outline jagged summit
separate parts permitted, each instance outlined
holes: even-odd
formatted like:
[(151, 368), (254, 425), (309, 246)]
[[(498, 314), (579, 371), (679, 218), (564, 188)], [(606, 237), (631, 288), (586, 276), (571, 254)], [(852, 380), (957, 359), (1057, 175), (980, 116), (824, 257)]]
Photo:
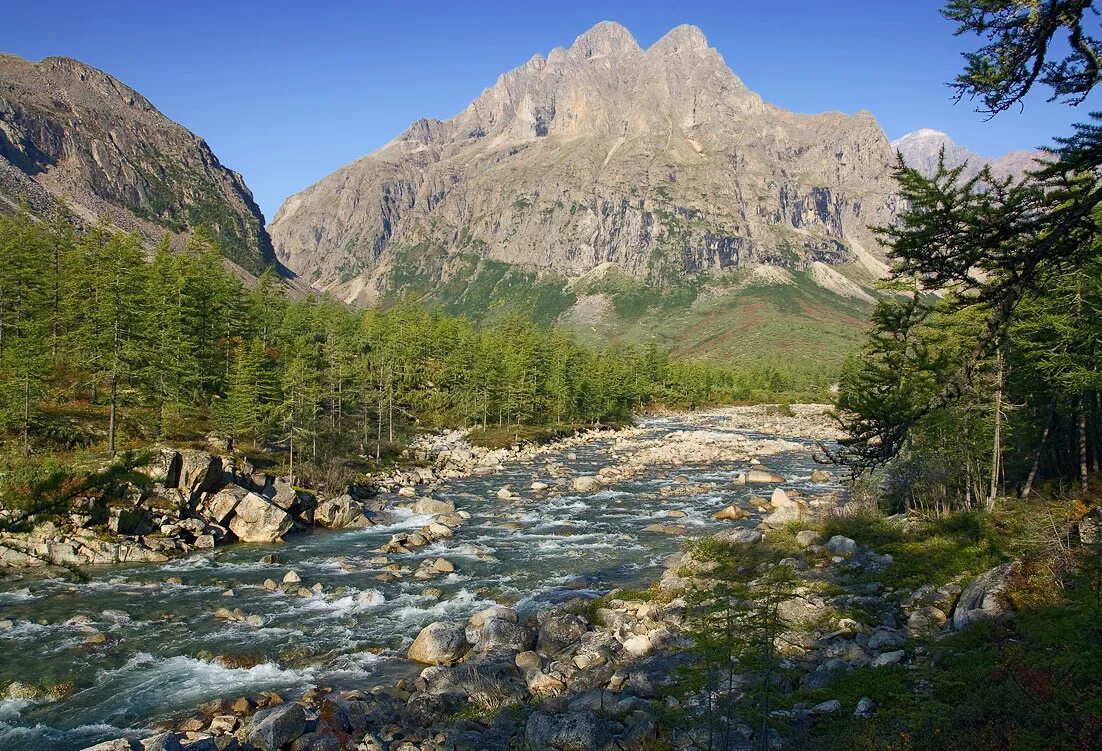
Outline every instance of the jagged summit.
[(503, 74), (461, 113), (447, 121), (418, 121), (396, 140), (286, 200), (270, 226), (280, 259), (310, 282), (352, 301), (379, 302), (409, 283), (429, 290), (488, 262), (501, 262), (548, 278), (575, 279), (608, 262), (627, 275), (662, 287), (683, 276), (720, 274), (762, 263), (800, 270), (818, 262), (875, 264), (876, 240), (866, 227), (887, 222), (892, 214), (891, 148), (874, 118), (867, 113), (802, 115), (769, 105), (740, 81), (696, 26), (676, 26), (644, 52), (624, 26), (607, 20), (586, 31), (568, 48), (559, 47)]
[(655, 42), (647, 51), (648, 53), (663, 54), (672, 54), (709, 48), (708, 42), (704, 34), (698, 27), (687, 24), (682, 24), (672, 29)]
[(593, 57), (601, 55), (616, 55), (625, 53), (640, 52), (641, 48), (629, 30), (617, 22), (609, 21), (601, 21), (584, 33), (577, 37), (570, 49), (588, 57)]

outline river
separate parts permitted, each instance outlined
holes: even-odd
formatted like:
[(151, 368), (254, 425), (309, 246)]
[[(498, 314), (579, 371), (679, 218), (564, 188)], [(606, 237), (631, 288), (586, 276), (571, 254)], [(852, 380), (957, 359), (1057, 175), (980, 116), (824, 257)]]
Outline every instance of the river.
[[(536, 479), (548, 481), (543, 463), (550, 458), (583, 475), (613, 463), (614, 437), (610, 434), (587, 444), (511, 465), (497, 475), (449, 480), (433, 493), (472, 515), (452, 539), (391, 559), (414, 570), (424, 558), (443, 557), (455, 564), (455, 572), (430, 580), (381, 581), (376, 549), (398, 530), (421, 528), (431, 519), (399, 508), (380, 514), (378, 526), (362, 530), (317, 532), (295, 536), (278, 545), (231, 545), (162, 564), (89, 568), (87, 581), (39, 575), (9, 575), (0, 582), (0, 630), (0, 688), (12, 681), (41, 685), (72, 681), (75, 688), (61, 701), (0, 700), (0, 750), (68, 751), (131, 732), (137, 736), (157, 722), (180, 715), (208, 700), (274, 690), (293, 696), (317, 684), (365, 688), (418, 672), (403, 654), (420, 628), (435, 620), (464, 617), (498, 602), (513, 604), (522, 612), (571, 597), (600, 595), (615, 587), (646, 586), (661, 574), (664, 560), (683, 546), (684, 537), (642, 532), (648, 523), (677, 521), (690, 537), (715, 532), (733, 523), (712, 521), (712, 513), (764, 489), (731, 483), (746, 461), (655, 468), (594, 494), (564, 492), (537, 499), (525, 489)], [(786, 477), (785, 487), (820, 493), (838, 486), (810, 484), (815, 441), (788, 435), (800, 447), (766, 459), (770, 467)], [(658, 436), (674, 430), (709, 429), (765, 437), (728, 427), (720, 417), (683, 415), (642, 419), (643, 433)], [(263, 588), (265, 579), (281, 580), (290, 569), (300, 574), (303, 588), (321, 587), (309, 598)], [(715, 483), (719, 486), (702, 494), (670, 497), (660, 493), (681, 474), (692, 483)], [(217, 608), (238, 608), (263, 620), (261, 627), (214, 618)], [(496, 498), (495, 492), (509, 482), (530, 500), (522, 505)], [(92, 633), (106, 634), (105, 643), (88, 644)], [(278, 556), (279, 563), (261, 563), (268, 554)], [(758, 515), (740, 524), (757, 525)]]

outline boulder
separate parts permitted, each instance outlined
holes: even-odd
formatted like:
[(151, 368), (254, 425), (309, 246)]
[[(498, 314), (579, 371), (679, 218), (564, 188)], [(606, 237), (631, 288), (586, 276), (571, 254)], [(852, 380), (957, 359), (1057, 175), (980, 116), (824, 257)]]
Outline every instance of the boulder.
[(796, 542), (799, 547), (803, 548), (807, 548), (819, 542), (821, 536), (819, 532), (812, 530), (802, 530), (796, 534)]
[(830, 482), (833, 478), (833, 474), (828, 471), (817, 469), (810, 474), (810, 482), (818, 484)]
[(286, 511), (292, 509), (298, 500), (298, 495), (290, 479), (286, 477), (276, 477), (270, 487), (266, 488), (268, 497), (275, 506)]
[(453, 513), (455, 510), (455, 504), (449, 501), (443, 501), (431, 498), (421, 498), (412, 504), (411, 509), (414, 513), (432, 515)]
[(537, 645), (537, 650), (546, 655), (553, 655), (565, 649), (580, 640), (589, 629), (588, 624), (581, 617), (568, 613), (552, 613), (546, 617), (540, 627)]
[(998, 619), (1006, 616), (1009, 610), (1006, 594), (1014, 563), (1007, 563), (992, 569), (978, 576), (961, 592), (952, 616), (952, 629), (959, 629), (981, 620), (990, 619)]
[(276, 751), (305, 733), (306, 725), (306, 717), (302, 706), (295, 702), (289, 702), (257, 712), (250, 721), (247, 738), (249, 743), (264, 751)]
[(894, 651), (886, 652), (874, 658), (871, 664), (873, 668), (898, 664), (902, 663), (906, 656), (905, 650), (896, 650)]
[(317, 507), (314, 512), (314, 523), (320, 526), (333, 529), (360, 528), (371, 526), (372, 522), (364, 513), (363, 505), (352, 499), (350, 495), (345, 494), (321, 503)]
[(249, 492), (237, 505), (235, 513), (228, 526), (231, 531), (243, 542), (253, 542), (266, 543), (281, 540), (283, 535), (290, 531), (293, 525), (293, 519), (285, 511), (259, 495)]
[(197, 510), (205, 520), (218, 524), (224, 524), (226, 520), (235, 510), (238, 504), (251, 492), (244, 488), (236, 485), (231, 485), (214, 494), (206, 496), (200, 503)]
[(178, 485), (179, 489), (193, 502), (198, 498), (200, 493), (216, 491), (223, 484), (224, 480), (223, 463), (221, 457), (199, 450), (184, 450), (180, 452), (181, 461)]
[(571, 489), (575, 492), (592, 492), (602, 489), (604, 486), (598, 477), (592, 476), (586, 476), (585, 475), (574, 478), (571, 484)]
[(795, 505), (796, 502), (792, 500), (786, 491), (781, 488), (775, 488), (770, 499), (769, 504), (771, 507), (776, 509)]
[(561, 751), (597, 751), (610, 746), (612, 739), (608, 724), (591, 711), (559, 713), (536, 711), (529, 718), (525, 726), (524, 738), (528, 748)]
[(750, 513), (744, 509), (730, 505), (719, 511), (714, 514), (713, 518), (717, 520), (728, 520), (735, 521), (745, 519), (750, 517)]
[(83, 749), (83, 751), (133, 751), (136, 746), (126, 739), (116, 739), (114, 740), (106, 741)]
[(456, 661), (468, 652), (471, 646), (466, 637), (464, 624), (443, 621), (430, 624), (422, 629), (409, 649), (407, 655), (411, 660), (430, 665), (440, 665)]
[(654, 523), (646, 526), (641, 530), (645, 532), (672, 535), (682, 535), (686, 533), (686, 527), (682, 525), (675, 525)]
[(785, 478), (777, 474), (764, 465), (758, 465), (753, 467), (745, 473), (745, 482), (753, 484), (777, 484), (785, 482)]
[(772, 529), (779, 529), (784, 527), (793, 522), (800, 521), (803, 517), (802, 507), (798, 504), (794, 503), (793, 504), (777, 508), (771, 513), (762, 519), (762, 524), (766, 527)]
[(853, 539), (840, 535), (835, 535), (825, 543), (825, 547), (835, 554), (842, 556), (848, 556), (854, 554), (857, 549), (856, 543)]

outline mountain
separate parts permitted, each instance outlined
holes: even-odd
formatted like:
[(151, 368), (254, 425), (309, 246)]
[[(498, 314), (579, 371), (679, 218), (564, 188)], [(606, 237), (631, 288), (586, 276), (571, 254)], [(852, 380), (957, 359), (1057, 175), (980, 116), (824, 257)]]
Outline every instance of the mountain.
[(11, 55), (0, 54), (0, 210), (12, 210), (25, 200), (34, 212), (45, 215), (61, 202), (85, 224), (104, 216), (119, 229), (135, 231), (154, 242), (168, 230), (179, 237), (201, 223), (218, 239), (227, 258), (254, 274), (276, 262), (264, 219), (242, 177), (222, 165), (203, 140), (160, 113), (148, 100), (110, 75), (70, 58), (49, 57), (36, 64)]
[[(814, 286), (815, 300), (802, 299), (817, 321), (831, 318), (817, 291), (852, 302), (868, 296), (846, 276), (865, 280), (883, 271), (882, 258), (870, 226), (890, 221), (897, 209), (890, 172), (892, 149), (871, 113), (799, 115), (768, 104), (743, 84), (695, 26), (678, 26), (644, 51), (623, 26), (605, 21), (576, 39), (503, 75), (458, 115), (448, 120), (420, 119), (393, 141), (286, 200), (270, 227), (278, 257), (307, 281), (351, 302), (378, 303), (412, 290), (450, 306), (484, 312), (504, 295), (536, 301), (536, 314), (576, 322), (588, 331), (625, 331), (660, 309), (708, 306), (750, 286), (796, 290)], [(763, 266), (779, 270), (779, 276), (755, 272)]]
[(1022, 150), (1010, 152), (1000, 157), (994, 158), (982, 156), (954, 142), (949, 135), (941, 131), (925, 128), (911, 132), (891, 142), (892, 149), (902, 155), (907, 164), (925, 174), (932, 175), (936, 170), (940, 153), (944, 148), (947, 167), (952, 168), (967, 164), (966, 173), (972, 176), (989, 165), (996, 177), (1021, 176), (1026, 171), (1035, 167), (1034, 161), (1040, 156), (1039, 152)]

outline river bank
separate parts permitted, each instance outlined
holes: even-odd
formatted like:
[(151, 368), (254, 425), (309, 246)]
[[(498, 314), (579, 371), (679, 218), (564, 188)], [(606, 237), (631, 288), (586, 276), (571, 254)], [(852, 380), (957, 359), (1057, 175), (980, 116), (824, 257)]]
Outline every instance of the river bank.
[[(792, 493), (790, 509), (820, 496), (836, 498), (834, 481), (812, 483), (814, 442), (797, 435), (779, 436), (727, 427), (733, 422), (760, 428), (775, 417), (746, 407), (698, 416), (650, 417), (637, 428), (530, 450), (488, 473), (444, 478), (459, 442), (451, 440), (435, 455), (443, 468), (439, 486), (394, 478), (375, 527), (305, 534), (277, 547), (234, 545), (158, 566), (125, 568), (84, 585), (45, 580), (0, 594), (7, 631), (0, 631), (1, 644), (17, 646), (37, 634), (45, 654), (13, 661), (15, 671), (46, 658), (63, 689), (66, 668), (89, 671), (58, 700), (33, 693), (8, 705), (5, 731), (29, 748), (80, 748), (78, 739), (109, 735), (106, 725), (145, 727), (183, 716), (194, 743), (225, 738), (247, 739), (251, 713), (277, 700), (260, 690), (279, 692), (279, 701), (363, 695), (380, 706), (380, 691), (414, 708), (434, 696), (458, 694), (429, 680), (452, 681), (449, 669), (423, 676), (405, 657), (414, 636), (429, 623), (461, 619), (465, 639), (469, 617), (493, 607), (513, 609), (483, 616), (491, 632), (513, 632), (520, 645), (538, 647), (545, 625), (566, 602), (574, 610), (620, 586), (644, 587), (664, 574), (664, 561), (683, 547), (680, 541), (730, 527), (748, 530), (770, 514), (751, 501), (756, 491), (772, 485), (743, 484), (755, 461), (767, 459)], [(675, 640), (677, 609), (648, 611), (632, 600), (612, 597), (603, 604), (625, 628), (616, 637), (584, 620), (588, 641), (610, 666), (609, 654), (643, 657)], [(507, 684), (529, 699), (561, 684), (568, 694), (591, 680), (587, 656), (576, 662), (577, 646), (551, 671), (558, 650), (543, 653), (534, 693), (514, 657)], [(439, 522), (412, 507), (423, 500), (449, 504), (469, 518), (449, 536), (385, 554), (380, 548)], [(203, 691), (239, 703), (236, 714), (220, 703), (202, 729), (188, 710), (204, 700)], [(157, 706), (146, 708), (133, 693), (138, 686), (156, 686)], [(741, 509), (747, 519), (711, 518), (729, 508)], [(149, 600), (137, 608), (106, 606), (136, 598)], [(472, 654), (461, 663), (485, 680)], [(466, 642), (481, 642), (481, 623)], [(692, 456), (707, 457), (697, 465), (685, 461)], [(643, 451), (646, 462), (630, 461)]]

